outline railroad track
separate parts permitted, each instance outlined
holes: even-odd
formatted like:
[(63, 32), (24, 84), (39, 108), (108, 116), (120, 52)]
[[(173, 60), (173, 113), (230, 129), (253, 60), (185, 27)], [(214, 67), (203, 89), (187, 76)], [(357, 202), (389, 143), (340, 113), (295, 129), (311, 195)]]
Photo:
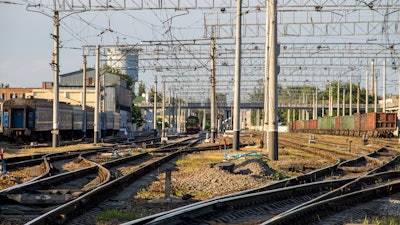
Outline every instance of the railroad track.
[[(368, 155), (355, 158), (351, 160), (340, 162), (332, 166), (303, 175), (296, 177), (283, 180), (264, 187), (237, 193), (193, 204), (173, 210), (146, 217), (126, 223), (123, 225), (142, 224), (233, 224), (237, 223), (242, 224), (259, 224), (278, 215), (280, 215), (291, 209), (305, 205), (313, 199), (321, 200), (322, 196), (328, 197), (342, 195), (346, 193), (353, 192), (362, 188), (366, 188), (366, 184), (371, 185), (376, 185), (379, 180), (383, 185), (385, 180), (394, 180), (399, 179), (399, 173), (395, 172), (379, 173), (373, 174), (377, 167), (381, 170), (387, 170), (399, 164), (397, 158), (390, 160), (375, 167), (365, 167), (363, 162), (365, 162), (370, 158), (378, 158), (384, 155), (386, 161), (389, 151), (383, 148)], [(344, 171), (345, 167), (353, 167), (365, 168), (364, 170), (358, 169), (357, 175), (353, 170), (349, 172)], [(284, 224), (293, 224), (291, 223), (281, 223)]]
[[(114, 146), (112, 147), (107, 147), (54, 153), (50, 154), (34, 155), (33, 159), (21, 158), (9, 159), (8, 165), (11, 170), (21, 170), (21, 168), (31, 167), (37, 165), (46, 165), (42, 170), (39, 176), (26, 182), (6, 188), (0, 191), (0, 221), (14, 221), (14, 224), (22, 224), (37, 217), (42, 214), (51, 210), (58, 205), (64, 204), (105, 183), (120, 176), (122, 176), (135, 168), (130, 162), (140, 158), (145, 158), (149, 153), (138, 154), (130, 148), (124, 150), (124, 146)], [(172, 152), (177, 150), (173, 145), (182, 145), (178, 141), (176, 144), (166, 145), (162, 148), (170, 148)], [(143, 160), (137, 164), (143, 166), (145, 161), (151, 160)], [(101, 161), (92, 160), (101, 158)]]
[(280, 145), (284, 147), (288, 147), (296, 149), (300, 149), (300, 150), (311, 154), (320, 156), (320, 157), (335, 161), (339, 158), (348, 159), (358, 156), (358, 154), (352, 153), (348, 151), (344, 151), (336, 148), (337, 147), (326, 148), (328, 147), (320, 147), (316, 145), (314, 145), (306, 144), (306, 142), (302, 142), (296, 141), (292, 139), (286, 138), (281, 138), (279, 144)]
[[(364, 154), (371, 152), (371, 146), (378, 148), (378, 147), (382, 146), (391, 147), (399, 145), (399, 140), (395, 138), (374, 138), (372, 137), (368, 139), (367, 145), (364, 144), (361, 137), (357, 137), (349, 136), (346, 138), (346, 142), (342, 142), (337, 140), (335, 136), (332, 135), (314, 134), (315, 140), (316, 145), (321, 144), (326, 146), (330, 146), (342, 149), (342, 151), (364, 152)], [(287, 137), (287, 134), (283, 134), (279, 136), (279, 140), (293, 140), (293, 136), (302, 143), (308, 143), (312, 134), (288, 133), (291, 135)]]
[[(69, 162), (73, 162), (81, 154), (87, 152), (98, 152), (107, 151), (112, 148), (102, 148), (98, 147), (96, 148), (86, 149), (80, 150), (68, 151), (46, 154), (40, 154), (29, 156), (18, 157), (10, 158), (6, 159), (6, 164), (7, 172), (2, 175), (1, 186), (3, 190), (8, 188), (12, 188), (17, 185), (23, 185), (27, 183), (36, 181), (47, 177), (56, 175), (60, 173), (65, 172), (68, 168), (61, 168)], [(79, 162), (75, 164), (81, 164), (81, 167), (87, 167), (91, 164), (83, 164)]]
[[(58, 205), (63, 204), (71, 200), (96, 187), (109, 181), (111, 177), (109, 171), (99, 164), (88, 161), (81, 156), (84, 154), (97, 154), (93, 151), (80, 153), (78, 157), (75, 154), (75, 160), (79, 160), (84, 165), (90, 165), (79, 169), (45, 177), (8, 188), (0, 191), (0, 219), (7, 223), (21, 224), (35, 218), (40, 215), (52, 209)], [(64, 155), (62, 162), (72, 155)]]
[[(61, 224), (67, 222), (70, 224), (72, 219), (85, 212), (90, 208), (100, 203), (109, 207), (114, 207), (116, 202), (111, 199), (108, 204), (106, 200), (113, 197), (122, 195), (124, 199), (125, 197), (124, 193), (133, 192), (128, 186), (137, 184), (141, 179), (146, 178), (145, 174), (155, 170), (161, 170), (162, 165), (166, 164), (181, 154), (189, 153), (193, 151), (198, 151), (203, 149), (195, 148), (184, 150), (197, 143), (198, 139), (183, 140), (187, 145), (177, 149), (174, 145), (165, 145), (164, 148), (170, 148), (171, 152), (167, 154), (165, 149), (161, 155), (158, 149), (148, 152), (132, 156), (123, 157), (118, 159), (101, 163), (101, 166), (107, 169), (111, 175), (111, 180), (100, 185), (90, 190), (79, 195), (78, 197), (71, 200), (64, 204), (51, 207), (45, 212), (41, 212), (42, 214), (36, 214), (35, 217), (23, 222), (27, 224)], [(92, 159), (98, 158), (97, 156), (91, 156)]]
[[(81, 153), (93, 151), (99, 152), (111, 150), (111, 147), (93, 147), (95, 148), (70, 150), (61, 152), (37, 154), (27, 156), (23, 156), (7, 158), (5, 160), (7, 172), (0, 175), (2, 178), (0, 181), (0, 188), (3, 189), (9, 188), (16, 185), (20, 185), (24, 183), (38, 180), (50, 176), (52, 176), (75, 169), (82, 168), (90, 166), (90, 164), (84, 164), (79, 160), (75, 160)], [(113, 146), (117, 150), (114, 152), (119, 152), (119, 150), (129, 150), (133, 151), (136, 149), (141, 149), (145, 146), (147, 148), (154, 148), (162, 146), (164, 145), (159, 143), (160, 137), (143, 137), (142, 139), (129, 142), (118, 142)]]
[(330, 194), (332, 196), (325, 196), (317, 201), (313, 201), (307, 204), (288, 211), (260, 224), (269, 225), (278, 225), (291, 224), (295, 225), (312, 224), (343, 224), (355, 221), (361, 221), (372, 215), (378, 215), (379, 209), (385, 203), (384, 199), (392, 195), (399, 197), (400, 188), (399, 173), (397, 170), (383, 173), (366, 176), (358, 179), (344, 187), (336, 192), (347, 190), (351, 187), (356, 188), (339, 195)]

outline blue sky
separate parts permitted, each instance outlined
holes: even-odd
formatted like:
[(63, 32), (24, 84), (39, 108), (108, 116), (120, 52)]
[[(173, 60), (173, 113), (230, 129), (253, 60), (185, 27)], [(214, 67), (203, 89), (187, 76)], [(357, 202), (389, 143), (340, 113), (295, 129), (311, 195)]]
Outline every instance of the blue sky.
[[(82, 68), (82, 45), (114, 44), (117, 38), (127, 44), (136, 44), (143, 40), (159, 40), (168, 39), (171, 34), (177, 37), (200, 38), (203, 18), (199, 12), (190, 11), (190, 16), (180, 18), (180, 16), (175, 17), (172, 26), (190, 29), (172, 29), (172, 33), (166, 33), (169, 24), (164, 22), (175, 15), (182, 14), (182, 12), (145, 11), (88, 12), (71, 15), (61, 14), (60, 40), (63, 47), (60, 51), (60, 74), (68, 73)], [(51, 36), (53, 32), (52, 11), (46, 11), (47, 16), (41, 13), (27, 11), (25, 5), (13, 4), (5, 4), (3, 1), (0, 5), (0, 27), (2, 28), (0, 38), (0, 83), (8, 84), (12, 87), (40, 87), (43, 81), (53, 81), (53, 72), (50, 64), (52, 59), (53, 43)], [(89, 57), (88, 62), (89, 67), (94, 67), (94, 57)], [(148, 77), (139, 76), (139, 80), (148, 80)]]
[(0, 37), (0, 83), (8, 84), (12, 87), (36, 87), (41, 85), (41, 81), (52, 81), (52, 71), (50, 65), (52, 50), (52, 41), (49, 34), (52, 33), (52, 22), (51, 18), (45, 16), (37, 13), (30, 13), (26, 11), (24, 6), (16, 5), (0, 4), (0, 26), (2, 30)]
[[(203, 37), (203, 24), (204, 18), (201, 10), (192, 10), (188, 13), (183, 11), (167, 10), (138, 10), (134, 11), (115, 11), (87, 12), (66, 16), (67, 14), (61, 13), (60, 39), (62, 48), (60, 50), (60, 74), (67, 73), (81, 69), (83, 62), (81, 45), (89, 45), (104, 44), (108, 45), (115, 44), (117, 38), (126, 44), (135, 45), (141, 41), (160, 40), (171, 40), (171, 36), (177, 39), (198, 39)], [(40, 87), (43, 81), (53, 82), (53, 72), (50, 65), (53, 51), (53, 41), (51, 37), (53, 30), (52, 12), (48, 10), (44, 12), (49, 16), (35, 12), (27, 11), (25, 5), (28, 0), (12, 0), (20, 4), (8, 4), (0, 0), (0, 83), (8, 84), (12, 87)], [(397, 72), (388, 69), (388, 84), (397, 93)], [(141, 71), (138, 79), (152, 85), (154, 79), (153, 75), (145, 74)], [(88, 57), (88, 67), (94, 67), (94, 57)], [(399, 35), (391, 35), (390, 40), (398, 44)], [(290, 42), (297, 42), (299, 37), (293, 37)], [(365, 74), (364, 69), (360, 73), (363, 80)], [(361, 42), (365, 39), (370, 37), (362, 37)], [(173, 29), (168, 29), (170, 24)]]

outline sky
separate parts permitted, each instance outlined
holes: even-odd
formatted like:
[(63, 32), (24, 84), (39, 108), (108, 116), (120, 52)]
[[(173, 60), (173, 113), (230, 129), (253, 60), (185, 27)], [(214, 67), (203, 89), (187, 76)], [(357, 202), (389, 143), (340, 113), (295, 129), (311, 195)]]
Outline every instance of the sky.
[[(200, 13), (192, 11), (181, 19), (180, 15), (186, 13), (178, 12), (168, 12), (144, 10), (146, 12), (134, 11), (87, 12), (69, 15), (64, 13), (60, 14), (61, 19), (60, 32), (60, 74), (76, 71), (83, 67), (82, 45), (115, 44), (117, 40), (121, 43), (134, 45), (144, 40), (159, 40), (168, 39), (170, 35), (197, 38), (201, 33), (201, 24), (203, 19)], [(40, 87), (43, 81), (53, 82), (53, 71), (51, 65), (54, 42), (51, 35), (53, 31), (53, 23), (52, 12), (48, 10), (43, 13), (34, 12), (26, 10), (26, 3), (11, 4), (7, 1), (0, 1), (0, 25), (1, 29), (0, 36), (0, 84), (7, 84), (11, 87)], [(94, 57), (88, 57), (88, 67), (94, 67)], [(144, 77), (139, 75), (139, 79), (149, 83), (154, 77)], [(169, 29), (169, 25), (181, 27), (183, 29)], [(172, 23), (168, 18), (174, 18)]]
[(8, 84), (12, 87), (40, 87), (42, 81), (52, 81), (52, 70), (50, 66), (52, 50), (53, 48), (52, 41), (49, 34), (52, 33), (52, 22), (51, 18), (45, 16), (37, 13), (30, 13), (26, 11), (24, 6), (4, 4), (0, 4), (0, 26), (2, 30), (0, 37), (0, 84)]
[[(103, 11), (78, 13), (70, 15), (65, 13), (61, 13), (60, 38), (60, 74), (76, 71), (83, 67), (82, 46), (87, 45), (114, 45), (118, 39), (120, 43), (134, 45), (143, 41), (157, 40), (186, 39), (198, 39), (203, 37), (204, 30), (203, 25), (204, 19), (202, 10), (192, 10), (188, 12), (171, 10), (137, 10), (135, 11)], [(0, 1), (0, 84), (7, 84), (11, 87), (41, 87), (42, 82), (46, 81), (50, 82), (54, 81), (51, 64), (54, 44), (51, 35), (53, 31), (53, 23), (52, 12), (47, 9), (43, 13), (28, 11), (26, 7), (27, 2), (35, 2), (31, 0)], [(144, 81), (148, 87), (154, 82), (154, 78), (151, 74), (139, 73), (139, 81)], [(94, 57), (88, 57), (88, 67), (94, 67)], [(398, 35), (390, 38), (398, 40)], [(18, 4), (10, 4), (10, 2), (18, 2)], [(298, 39), (290, 41), (294, 42)], [(396, 80), (397, 86), (397, 73)]]

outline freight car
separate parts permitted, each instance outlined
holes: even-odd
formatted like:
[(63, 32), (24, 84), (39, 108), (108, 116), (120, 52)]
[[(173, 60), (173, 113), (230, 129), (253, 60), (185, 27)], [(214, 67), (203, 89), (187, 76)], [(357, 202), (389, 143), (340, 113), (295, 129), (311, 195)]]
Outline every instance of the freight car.
[(377, 112), (375, 113), (357, 114), (345, 116), (329, 117), (323, 117), (312, 120), (301, 120), (291, 121), (289, 124), (289, 131), (292, 132), (312, 133), (321, 134), (327, 134), (351, 136), (360, 136), (367, 135), (371, 137), (393, 137), (393, 133), (397, 128), (397, 113), (389, 113)]
[(194, 134), (199, 132), (200, 131), (200, 127), (199, 118), (195, 116), (188, 116), (186, 120), (186, 132), (189, 134)]
[[(11, 139), (19, 139), (25, 141), (37, 141), (42, 142), (51, 140), (52, 136), (51, 132), (53, 128), (53, 103), (51, 100), (41, 99), (25, 99), (13, 98), (15, 99), (6, 100), (3, 104), (3, 120), (2, 124), (3, 130), (3, 135)], [(84, 115), (82, 107), (59, 102), (59, 134), (61, 139), (65, 139), (82, 138), (84, 135), (83, 131), (84, 119)], [(115, 113), (103, 113), (101, 116), (103, 126), (101, 132), (107, 134), (113, 134), (119, 132), (119, 116), (115, 115)], [(86, 107), (86, 135), (89, 137), (93, 137), (94, 127), (94, 109), (91, 107)]]

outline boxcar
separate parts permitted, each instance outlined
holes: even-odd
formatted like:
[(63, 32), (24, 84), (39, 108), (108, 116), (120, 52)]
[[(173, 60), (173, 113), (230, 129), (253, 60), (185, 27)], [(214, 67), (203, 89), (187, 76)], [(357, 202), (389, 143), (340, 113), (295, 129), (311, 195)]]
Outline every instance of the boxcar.
[(108, 112), (103, 112), (101, 115), (101, 124), (102, 124), (101, 128), (102, 136), (113, 136), (119, 132), (120, 128), (120, 114), (115, 112), (107, 111)]
[(397, 113), (390, 113), (376, 112), (378, 113), (357, 114), (345, 116), (331, 117), (323, 117), (316, 120), (311, 120), (305, 121), (299, 120), (290, 122), (289, 125), (290, 132), (303, 132), (312, 133), (333, 134), (337, 135), (360, 136), (366, 135), (374, 137), (393, 137), (393, 133), (397, 128)]
[[(3, 124), (4, 135), (11, 138), (32, 139), (36, 140), (37, 139), (43, 140), (48, 138), (49, 134), (52, 129), (52, 113), (53, 115), (52, 106), (53, 108), (52, 102), (47, 100), (41, 99), (22, 99), (14, 98), (16, 99), (5, 100), (3, 107), (3, 111), (8, 119)], [(64, 106), (62, 109), (64, 114), (67, 109)], [(66, 118), (64, 117), (59, 121), (65, 122)], [(68, 112), (71, 116), (72, 111)]]
[[(52, 137), (51, 132), (53, 128), (53, 103), (51, 100), (41, 99), (20, 99), (16, 98), (14, 99), (6, 100), (3, 104), (3, 115), (2, 126), (4, 136), (14, 139), (20, 139), (24, 141), (50, 141)], [(83, 132), (84, 114), (81, 106), (77, 106), (64, 103), (59, 103), (59, 111), (58, 124), (60, 139), (66, 139), (79, 138), (83, 137)], [(114, 131), (119, 131), (119, 114), (114, 112), (110, 112), (104, 114), (104, 131), (114, 135)], [(86, 107), (86, 134), (89, 138), (93, 136), (94, 124), (94, 109), (91, 107)]]

